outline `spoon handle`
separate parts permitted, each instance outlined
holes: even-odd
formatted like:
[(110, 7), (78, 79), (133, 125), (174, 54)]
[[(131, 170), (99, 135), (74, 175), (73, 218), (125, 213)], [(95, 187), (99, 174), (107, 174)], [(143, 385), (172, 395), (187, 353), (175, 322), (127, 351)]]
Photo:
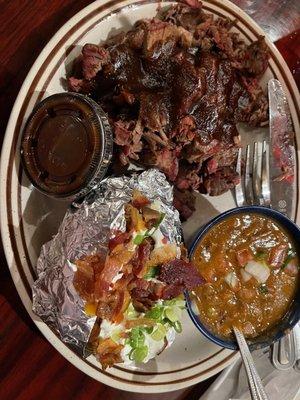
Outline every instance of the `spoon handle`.
[(265, 391), (261, 380), (256, 369), (255, 365), (248, 346), (244, 336), (241, 331), (234, 327), (234, 331), (239, 347), (242, 358), (246, 371), (250, 389), (251, 395), (253, 400), (268, 400), (268, 397)]

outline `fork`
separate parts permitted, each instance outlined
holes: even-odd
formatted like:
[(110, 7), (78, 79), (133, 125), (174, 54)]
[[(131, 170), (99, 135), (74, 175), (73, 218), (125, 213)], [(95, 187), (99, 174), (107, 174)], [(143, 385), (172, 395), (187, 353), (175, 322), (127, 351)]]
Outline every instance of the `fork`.
[[(252, 205), (256, 204), (269, 207), (271, 203), (270, 188), (269, 161), (269, 147), (265, 139), (262, 143), (254, 142), (253, 147), (249, 144), (246, 146), (245, 163), (245, 168), (243, 174), (242, 161), (242, 148), (239, 148), (238, 154), (236, 171), (241, 178), (239, 183), (235, 188), (237, 206)], [(244, 177), (244, 182), (242, 178), (242, 177)]]
[[(269, 161), (269, 144), (265, 139), (261, 142), (255, 142), (246, 146), (245, 155), (245, 163), (243, 167), (243, 150), (239, 147), (236, 170), (240, 177), (240, 183), (236, 186), (235, 191), (236, 202), (238, 206), (249, 205), (258, 205), (271, 207), (271, 199)], [(295, 341), (295, 334), (293, 330), (278, 342), (274, 343), (272, 347), (272, 363), (277, 370), (285, 370), (294, 367), (297, 361)]]

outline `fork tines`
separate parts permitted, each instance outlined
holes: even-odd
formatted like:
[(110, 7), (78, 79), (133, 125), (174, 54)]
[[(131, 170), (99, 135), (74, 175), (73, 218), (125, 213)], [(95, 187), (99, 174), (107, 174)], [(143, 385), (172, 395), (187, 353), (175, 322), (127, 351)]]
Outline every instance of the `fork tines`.
[(252, 145), (248, 144), (243, 152), (243, 148), (240, 148), (238, 153), (236, 170), (240, 177), (240, 183), (235, 188), (236, 200), (237, 206), (248, 205), (259, 205), (270, 206), (270, 194), (269, 158), (269, 146), (265, 139), (263, 142), (254, 142)]

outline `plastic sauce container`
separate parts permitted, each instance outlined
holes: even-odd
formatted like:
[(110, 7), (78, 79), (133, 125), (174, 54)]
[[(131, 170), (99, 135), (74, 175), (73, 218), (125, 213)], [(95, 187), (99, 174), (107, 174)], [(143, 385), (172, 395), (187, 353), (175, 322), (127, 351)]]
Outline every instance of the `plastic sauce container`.
[(113, 146), (113, 135), (105, 113), (98, 104), (88, 97), (75, 93), (59, 93), (46, 98), (37, 105), (29, 117), (22, 135), (21, 146), (21, 158), (24, 169), (29, 179), (37, 189), (47, 195), (59, 198), (69, 198), (73, 200), (85, 195), (104, 178), (106, 172), (112, 156)]

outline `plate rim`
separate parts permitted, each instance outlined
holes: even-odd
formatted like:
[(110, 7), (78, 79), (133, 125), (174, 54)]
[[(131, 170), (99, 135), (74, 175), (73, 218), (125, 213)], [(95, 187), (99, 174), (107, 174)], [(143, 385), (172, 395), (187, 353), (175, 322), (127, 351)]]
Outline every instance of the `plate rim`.
[[(14, 104), (8, 123), (3, 142), (1, 157), (1, 181), (0, 185), (1, 207), (1, 232), (5, 255), (8, 263), (11, 274), (20, 297), (31, 318), (50, 343), (53, 341), (50, 328), (35, 316), (31, 310), (31, 299), (24, 299), (24, 282), (19, 280), (19, 273), (12, 262), (15, 261), (13, 255), (7, 222), (7, 198), (11, 194), (2, 189), (6, 187), (7, 178), (6, 174), (9, 158), (5, 152), (7, 147), (11, 151), (14, 141), (18, 138), (14, 137), (15, 125), (14, 119), (18, 117), (22, 107), (24, 106), (23, 101), (27, 94), (30, 85), (36, 72), (56, 45), (58, 40), (64, 35), (68, 28), (75, 25), (78, 20), (87, 15), (101, 6), (106, 6), (109, 11), (113, 4), (122, 4), (127, 0), (114, 0), (105, 2), (105, 4), (99, 0), (84, 8), (76, 14), (70, 19), (57, 31), (46, 45), (30, 69), (22, 85)], [(283, 58), (276, 47), (268, 39), (266, 35), (260, 27), (241, 9), (227, 0), (205, 0), (204, 4), (212, 4), (219, 7), (225, 4), (233, 10), (252, 26), (256, 32), (266, 36), (266, 40), (275, 55), (283, 65), (284, 71), (288, 79), (291, 86), (291, 91), (297, 99), (297, 91), (295, 83), (289, 70)], [(195, 383), (187, 378), (188, 384), (169, 387), (167, 383), (162, 383), (160, 387), (156, 387), (150, 386), (149, 393), (170, 391), (189, 386)], [(75, 359), (72, 361), (68, 356), (64, 354), (64, 349), (60, 350), (58, 346), (54, 346), (62, 355), (85, 373), (90, 374), (82, 369)], [(141, 385), (134, 387), (129, 383), (123, 384), (127, 387), (121, 387), (119, 382), (118, 387), (124, 390), (140, 391)], [(114, 383), (98, 379), (102, 382), (114, 386), (115, 378), (111, 378)], [(217, 369), (210, 374), (208, 372), (208, 377), (220, 371)], [(148, 3), (150, 1), (140, 1), (139, 4)], [(147, 382), (143, 389), (146, 393), (147, 384)], [(233, 359), (237, 359), (237, 355), (234, 355)], [(131, 0), (127, 3), (135, 3)], [(129, 6), (127, 4), (123, 7)]]

